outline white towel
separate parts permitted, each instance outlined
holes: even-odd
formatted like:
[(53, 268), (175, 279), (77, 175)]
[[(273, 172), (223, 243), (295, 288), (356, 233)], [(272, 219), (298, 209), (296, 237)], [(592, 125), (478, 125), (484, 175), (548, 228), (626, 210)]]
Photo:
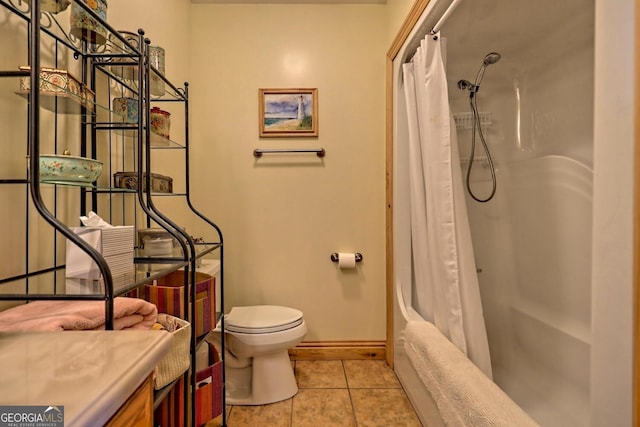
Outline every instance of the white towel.
[(532, 419), (458, 349), (430, 322), (422, 321), (409, 321), (405, 329), (404, 346), (408, 356), (419, 376), (430, 392), (439, 409), (442, 419), (447, 426), (458, 427), (477, 427), (490, 426), (511, 427), (539, 426), (536, 422)]

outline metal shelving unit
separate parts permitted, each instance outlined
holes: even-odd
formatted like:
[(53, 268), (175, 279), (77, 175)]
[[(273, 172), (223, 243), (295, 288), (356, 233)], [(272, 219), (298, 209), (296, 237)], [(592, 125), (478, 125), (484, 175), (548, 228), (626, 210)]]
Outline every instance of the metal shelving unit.
[[(0, 271), (0, 301), (69, 300), (97, 300), (105, 302), (105, 329), (113, 329), (114, 298), (128, 293), (182, 268), (185, 284), (191, 284), (184, 306), (187, 320), (196, 319), (196, 268), (199, 258), (216, 252), (220, 261), (219, 302), (224, 308), (224, 263), (222, 230), (195, 207), (190, 194), (189, 86), (177, 87), (149, 63), (149, 41), (142, 30), (138, 30), (137, 38), (127, 37), (115, 30), (82, 1), (74, 1), (72, 6), (79, 7), (107, 31), (108, 36), (105, 45), (95, 45), (69, 35), (53, 13), (41, 11), (40, 1), (0, 0), (0, 10), (17, 23), (18, 30), (25, 28), (28, 70), (18, 68), (21, 64), (0, 62), (0, 81), (16, 81), (29, 76), (30, 82), (39, 82), (43, 56), (54, 67), (73, 66), (78, 70), (80, 81), (94, 93), (94, 100), (62, 91), (56, 96), (43, 95), (36, 83), (19, 95), (27, 101), (27, 162), (26, 175), (0, 176), (0, 197), (12, 197), (15, 192), (25, 194), (23, 231), (24, 263), (20, 269), (7, 268)], [(68, 211), (75, 208), (81, 216), (93, 210), (108, 221), (141, 228), (159, 225), (179, 244), (179, 254), (160, 258), (146, 256), (136, 245), (135, 274), (123, 285), (114, 288), (114, 277), (103, 255), (75, 233)], [(40, 156), (45, 145), (58, 153), (73, 139), (82, 157), (102, 160), (105, 166), (102, 177), (91, 185), (68, 185), (42, 183), (39, 178)], [(102, 293), (70, 295), (65, 292), (65, 262), (60, 253), (66, 239), (75, 244), (97, 264), (102, 276)], [(178, 105), (184, 117), (183, 134), (178, 142), (170, 140), (161, 145), (153, 143), (156, 137), (150, 130), (150, 108), (165, 103)], [(179, 177), (184, 189), (175, 193), (153, 193), (150, 173), (163, 165), (156, 158), (160, 152), (169, 153), (184, 165), (184, 175)], [(190, 348), (191, 368), (184, 375), (184, 388), (185, 426), (196, 420), (196, 350), (201, 343), (192, 327)], [(45, 264), (29, 260), (42, 250), (34, 247), (32, 229), (42, 221), (49, 226), (53, 256)], [(138, 100), (138, 121), (132, 124), (114, 114), (110, 102), (116, 95), (125, 93)], [(134, 189), (115, 188), (111, 181), (112, 173), (131, 166), (137, 174), (138, 187)], [(165, 204), (182, 211), (181, 218), (191, 227), (208, 232), (201, 239), (192, 237), (175, 218), (165, 212)], [(161, 81), (165, 88), (165, 95), (153, 96), (150, 90), (151, 78)], [(46, 115), (52, 122), (50, 135), (43, 129), (41, 115), (45, 109), (52, 111)], [(125, 79), (116, 67), (129, 67), (135, 79)], [(223, 367), (222, 400), (222, 424), (226, 425), (224, 397), (224, 371)], [(223, 308), (213, 320), (224, 328)], [(157, 392), (156, 399), (162, 399), (167, 393), (167, 388)], [(13, 93), (4, 91), (0, 96), (20, 98)], [(8, 43), (0, 50), (18, 49)], [(221, 357), (224, 365), (224, 340), (222, 340)], [(67, 119), (70, 115), (79, 119)]]

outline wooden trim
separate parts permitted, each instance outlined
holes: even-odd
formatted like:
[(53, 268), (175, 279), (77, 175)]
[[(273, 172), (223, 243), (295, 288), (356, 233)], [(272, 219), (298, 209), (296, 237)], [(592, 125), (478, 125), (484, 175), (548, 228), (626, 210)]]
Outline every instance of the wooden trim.
[(393, 61), (399, 52), (400, 49), (407, 39), (410, 33), (427, 6), (430, 0), (415, 0), (415, 2), (404, 21), (387, 54), (387, 58)]
[(633, 223), (633, 306), (633, 373), (633, 426), (640, 425), (640, 169), (637, 165), (640, 165), (640, 5), (640, 0), (635, 0), (635, 7), (635, 76), (633, 80), (635, 84), (634, 127), (634, 200)]
[(386, 329), (387, 327), (386, 344), (387, 348), (386, 359), (388, 365), (393, 368), (394, 358), (394, 290), (393, 229), (393, 60), (387, 56), (386, 67), (386, 143), (385, 149), (386, 155), (386, 170), (385, 174), (386, 178), (386, 275)]
[(385, 341), (315, 341), (313, 342), (303, 342), (294, 348), (289, 350), (291, 360), (385, 360)]
[(387, 331), (386, 340), (386, 360), (388, 365), (393, 368), (394, 358), (394, 320), (393, 311), (394, 289), (393, 279), (394, 275), (393, 266), (393, 131), (393, 120), (394, 116), (393, 105), (394, 84), (393, 77), (393, 62), (409, 35), (411, 31), (426, 8), (430, 0), (416, 0), (398, 33), (387, 54), (386, 65), (386, 130), (385, 135), (386, 145), (385, 149), (386, 155), (385, 163), (386, 167), (386, 327)]

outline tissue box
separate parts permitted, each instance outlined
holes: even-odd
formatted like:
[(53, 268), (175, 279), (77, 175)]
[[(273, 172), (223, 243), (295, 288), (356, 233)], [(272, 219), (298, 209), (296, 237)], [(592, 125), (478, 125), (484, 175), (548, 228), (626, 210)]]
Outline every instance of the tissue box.
[[(110, 269), (114, 280), (114, 288), (124, 286), (129, 278), (133, 278), (134, 266), (133, 262), (134, 254), (135, 231), (133, 226), (117, 226), (112, 228), (90, 227), (76, 227), (70, 228), (78, 235), (102, 254)], [(66, 277), (70, 278), (96, 280), (102, 279), (98, 266), (89, 255), (67, 238), (66, 253)]]

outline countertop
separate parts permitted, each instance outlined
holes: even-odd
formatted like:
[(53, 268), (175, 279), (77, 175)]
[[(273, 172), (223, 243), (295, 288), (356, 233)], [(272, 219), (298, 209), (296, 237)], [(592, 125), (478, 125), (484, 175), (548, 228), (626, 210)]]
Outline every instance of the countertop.
[(127, 330), (123, 331), (75, 331), (19, 333), (0, 333), (0, 405), (31, 405), (64, 406), (65, 426), (93, 426), (105, 424), (147, 377), (170, 348), (173, 336), (163, 331), (145, 331)]

